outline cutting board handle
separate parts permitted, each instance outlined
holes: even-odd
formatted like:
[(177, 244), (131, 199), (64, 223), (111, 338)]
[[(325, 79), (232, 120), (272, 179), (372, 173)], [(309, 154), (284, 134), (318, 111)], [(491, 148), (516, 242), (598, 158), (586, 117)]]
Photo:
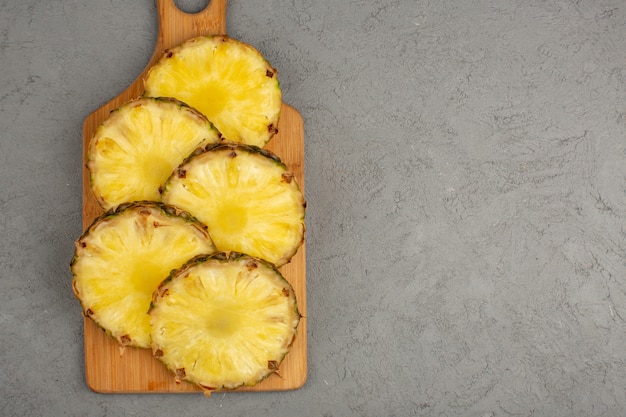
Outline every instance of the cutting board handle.
[(206, 8), (196, 13), (187, 13), (179, 9), (176, 5), (174, 0), (156, 0), (159, 23), (159, 28), (155, 54), (161, 54), (164, 50), (175, 46), (191, 38), (206, 35), (226, 35), (226, 16), (227, 0), (211, 0)]

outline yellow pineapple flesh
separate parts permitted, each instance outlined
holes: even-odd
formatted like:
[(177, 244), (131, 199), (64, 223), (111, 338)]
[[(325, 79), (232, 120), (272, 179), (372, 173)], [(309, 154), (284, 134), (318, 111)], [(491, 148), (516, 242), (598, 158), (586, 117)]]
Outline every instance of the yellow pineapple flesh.
[(178, 167), (164, 186), (162, 194), (163, 201), (187, 211), (207, 225), (210, 235), (218, 250), (242, 252), (268, 261), (280, 267), (288, 262), (303, 242), (305, 230), (305, 199), (294, 177), (276, 155), (254, 146), (226, 142), (216, 145), (210, 145), (197, 151)]
[(178, 165), (197, 147), (220, 141), (220, 134), (210, 122), (201, 114), (183, 103), (171, 98), (140, 98), (127, 103), (113, 111), (98, 128), (89, 144), (87, 166), (90, 172), (91, 187), (101, 206), (107, 210), (126, 202), (146, 200), (160, 201), (159, 189), (174, 169)]
[(152, 327), (152, 348), (154, 356), (162, 361), (174, 374), (177, 380), (183, 380), (199, 385), (208, 395), (212, 391), (254, 385), (278, 370), (293, 341), (300, 318), (293, 288), (273, 265), (245, 254), (220, 252), (209, 256), (200, 256), (190, 261), (163, 282), (155, 293), (150, 311)]
[(282, 99), (277, 72), (256, 49), (246, 43), (224, 36), (203, 36), (191, 39), (176, 47), (166, 50), (161, 58), (149, 71), (144, 83), (146, 96), (157, 97), (174, 97), (197, 109), (207, 117), (228, 140), (263, 147), (277, 131)]
[(150, 347), (150, 319), (148, 313), (153, 293), (172, 270), (178, 268), (191, 258), (200, 254), (214, 253), (215, 248), (204, 226), (194, 218), (178, 209), (154, 202), (136, 202), (122, 205), (98, 218), (76, 242), (75, 254), (71, 264), (73, 275), (73, 288), (75, 295), (80, 301), (85, 315), (93, 320), (123, 346), (132, 346), (146, 348)]

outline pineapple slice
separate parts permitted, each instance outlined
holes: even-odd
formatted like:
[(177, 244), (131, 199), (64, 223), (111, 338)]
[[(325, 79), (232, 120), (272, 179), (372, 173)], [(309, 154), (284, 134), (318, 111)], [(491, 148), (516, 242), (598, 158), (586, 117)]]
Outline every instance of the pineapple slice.
[(197, 147), (220, 141), (220, 134), (203, 115), (183, 103), (171, 98), (141, 98), (132, 101), (111, 112), (105, 121), (99, 126), (89, 144), (87, 166), (90, 172), (91, 187), (101, 206), (106, 210), (126, 202), (145, 200), (160, 200), (159, 188), (170, 175), (173, 170)]
[(162, 201), (188, 211), (207, 226), (212, 239), (219, 251), (237, 251), (261, 258), (279, 266), (288, 262), (303, 242), (305, 230), (305, 199), (294, 177), (276, 155), (257, 147), (242, 144), (224, 142), (199, 149), (174, 171), (162, 190)]
[(276, 71), (255, 48), (249, 45), (226, 36), (203, 36), (191, 39), (176, 47), (165, 51), (162, 57), (149, 71), (144, 82), (146, 96), (161, 97), (174, 97), (197, 109), (207, 117), (228, 140), (263, 147), (277, 131), (282, 98)]
[(173, 372), (177, 381), (185, 380), (201, 387), (208, 396), (213, 391), (254, 385), (278, 370), (280, 364), (289, 351), (297, 330), (300, 318), (295, 294), (291, 286), (274, 266), (259, 259), (235, 252), (220, 252), (207, 256), (200, 256), (191, 260), (162, 283), (154, 294), (150, 312), (152, 328), (152, 347), (154, 356), (163, 362), (169, 370)]
[(71, 264), (74, 293), (81, 303), (85, 316), (89, 317), (123, 346), (150, 347), (150, 318), (148, 313), (153, 293), (174, 268), (178, 268), (191, 258), (200, 254), (213, 253), (215, 248), (204, 226), (190, 215), (175, 208), (154, 202), (137, 202), (122, 205), (98, 218), (77, 241), (75, 254)]

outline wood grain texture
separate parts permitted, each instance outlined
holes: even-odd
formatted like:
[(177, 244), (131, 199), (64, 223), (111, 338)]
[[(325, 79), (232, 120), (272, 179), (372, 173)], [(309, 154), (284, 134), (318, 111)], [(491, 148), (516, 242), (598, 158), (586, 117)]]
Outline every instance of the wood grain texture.
[[(200, 391), (197, 387), (187, 383), (176, 383), (174, 378), (160, 362), (152, 357), (151, 352), (146, 349), (127, 348), (121, 353), (117, 343), (109, 337), (89, 319), (84, 319), (85, 367), (86, 382), (93, 391), (104, 393), (180, 393)], [(153, 55), (145, 69), (131, 85), (117, 96), (85, 118), (83, 129), (83, 229), (87, 228), (102, 211), (90, 188), (88, 171), (86, 167), (88, 144), (96, 129), (105, 119), (110, 111), (143, 93), (143, 79), (148, 70), (159, 58), (164, 50), (195, 36), (215, 34), (226, 34), (226, 0), (212, 0), (205, 10), (195, 14), (186, 14), (176, 7), (173, 0), (156, 0), (159, 19), (159, 31)], [(291, 351), (284, 360), (278, 372), (255, 386), (237, 389), (236, 391), (267, 391), (297, 389), (305, 384), (307, 373), (306, 265), (306, 252), (304, 244), (288, 264), (280, 268), (281, 272), (292, 285), (296, 293), (299, 309), (303, 317), (298, 328), (298, 333)], [(266, 147), (278, 155), (295, 176), (304, 193), (304, 132), (302, 116), (292, 107), (283, 103), (278, 127), (279, 131)]]

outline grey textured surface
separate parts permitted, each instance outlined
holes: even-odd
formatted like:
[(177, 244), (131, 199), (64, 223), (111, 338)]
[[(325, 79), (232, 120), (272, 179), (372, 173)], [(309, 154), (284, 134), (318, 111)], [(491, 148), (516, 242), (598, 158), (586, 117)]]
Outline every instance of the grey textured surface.
[(81, 127), (83, 118), (129, 84), (149, 60), (156, 36), (156, 11), (153, 1), (1, 0), (0, 5), (0, 174), (2, 183), (0, 233), (0, 416), (168, 416), (177, 414), (223, 416), (617, 416), (626, 414), (626, 4), (623, 0), (481, 1), (423, 0), (323, 1), (231, 0), (228, 10), (227, 33), (258, 47), (278, 70), (285, 100), (300, 111), (305, 121), (308, 252), (309, 377), (302, 390), (278, 393), (217, 394), (208, 400), (200, 395), (105, 395), (92, 393), (84, 383), (82, 325), (79, 305), (71, 293), (68, 264), (81, 229)]

